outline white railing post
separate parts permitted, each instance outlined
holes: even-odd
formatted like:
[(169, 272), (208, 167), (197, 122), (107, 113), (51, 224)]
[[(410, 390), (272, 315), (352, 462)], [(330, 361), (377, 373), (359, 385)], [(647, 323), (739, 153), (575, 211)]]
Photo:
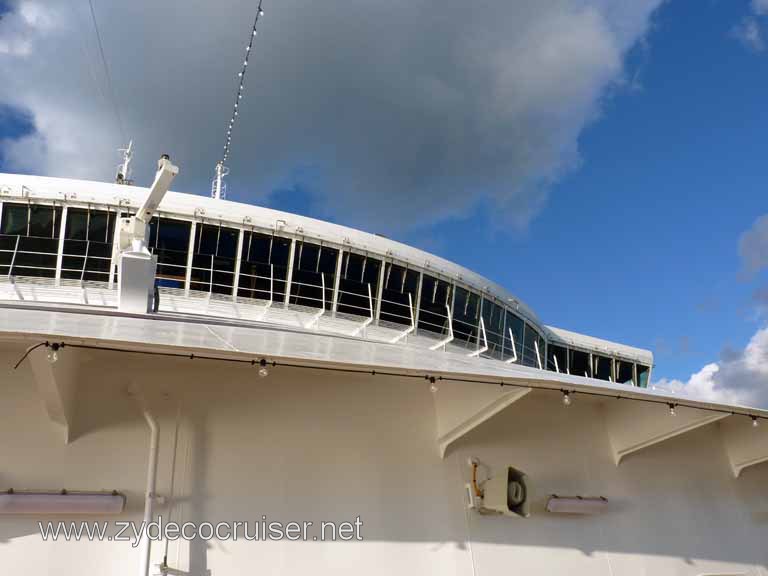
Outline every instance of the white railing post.
[[(57, 256), (55, 276), (55, 286), (60, 286), (61, 280), (61, 275), (63, 263), (66, 224), (68, 209), (67, 205), (64, 205), (62, 209), (61, 221), (59, 227), (59, 235), (57, 251)], [(114, 266), (111, 264), (109, 282), (109, 287), (111, 288), (113, 284), (113, 278)]]
[(190, 291), (192, 270), (194, 260), (195, 248), (196, 226), (197, 222), (192, 220), (190, 230), (190, 235), (188, 247), (187, 262), (185, 274), (185, 287), (184, 285), (185, 296), (189, 296)]
[(513, 334), (512, 329), (513, 328), (509, 327), (509, 334), (511, 342), (512, 347), (512, 351), (513, 357), (505, 361), (508, 365), (509, 364), (517, 362), (518, 358), (516, 350), (515, 342)]
[(360, 326), (353, 331), (351, 335), (356, 336), (362, 333), (363, 337), (367, 336), (366, 335), (365, 330), (374, 320), (374, 307), (373, 303), (371, 287), (370, 283), (368, 283), (367, 286), (368, 291), (369, 307), (370, 314), (369, 318), (364, 321)]

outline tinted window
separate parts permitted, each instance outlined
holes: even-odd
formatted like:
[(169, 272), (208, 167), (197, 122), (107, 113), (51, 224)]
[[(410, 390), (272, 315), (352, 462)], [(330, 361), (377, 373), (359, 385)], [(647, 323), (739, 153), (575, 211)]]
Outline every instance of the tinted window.
[(368, 290), (370, 286), (374, 310), (377, 297), (379, 273), (381, 269), (381, 261), (364, 255), (345, 252), (342, 257), (342, 267), (339, 285), (338, 305), (337, 309), (339, 313), (363, 316), (368, 316), (372, 313)]
[(544, 365), (543, 359), (545, 352), (545, 343), (543, 339), (530, 324), (526, 323), (525, 327), (523, 357), (523, 365), (539, 368)]
[(279, 301), (284, 298), (291, 239), (254, 232), (244, 232), (243, 247), (239, 280), (238, 296), (255, 299)]
[(195, 251), (192, 264), (190, 289), (222, 294), (233, 294), (234, 282), (235, 259), (237, 247), (238, 230), (231, 228), (209, 224), (197, 224), (195, 238)]
[[(416, 306), (419, 272), (391, 263), (386, 263), (383, 290), (381, 301), (380, 318), (381, 322), (393, 323), (403, 325), (410, 325), (412, 320), (411, 315), (411, 308)], [(414, 317), (416, 312), (413, 308)]]
[(622, 360), (616, 360), (617, 383), (624, 384), (633, 385), (633, 363)]
[(568, 358), (567, 349), (561, 346), (550, 344), (547, 350), (547, 369), (551, 371), (557, 371), (561, 373), (566, 373), (568, 370)]
[(642, 364), (637, 364), (637, 381), (638, 379), (637, 385), (642, 388), (647, 388), (648, 384), (648, 378), (650, 370), (648, 366), (640, 365)]
[(448, 319), (446, 306), (451, 304), (452, 287), (449, 282), (424, 274), (422, 281), (422, 286), (419, 304), (419, 315), (418, 326), (419, 330), (424, 330), (443, 335), (448, 335)]
[(65, 230), (64, 252), (62, 262), (62, 278), (85, 281), (96, 281), (105, 282), (109, 280), (112, 253), (112, 244), (116, 217), (116, 213), (102, 210), (79, 208), (68, 208)]
[(578, 350), (569, 350), (569, 373), (573, 375), (588, 377), (592, 377), (592, 371), (590, 365), (590, 357), (589, 353)]
[(593, 373), (595, 378), (606, 381), (613, 380), (612, 373), (612, 360), (611, 358), (593, 353)]
[(489, 349), (486, 355), (496, 358), (502, 358), (502, 347), (504, 335), (504, 309), (499, 305), (485, 298), (482, 303), (482, 315), (485, 326), (488, 345)]
[(468, 346), (477, 342), (479, 329), (480, 309), (481, 298), (479, 294), (470, 291), (464, 288), (456, 286), (452, 312), (453, 330), (455, 340), (464, 342)]
[[(337, 249), (297, 240), (294, 257), (294, 268), (292, 278), (290, 303), (301, 306), (320, 308), (324, 305), (329, 311), (332, 307), (333, 293), (338, 252)], [(323, 293), (323, 283), (325, 287), (325, 293)]]
[(524, 327), (524, 322), (516, 315), (512, 311), (506, 310), (506, 316), (504, 342), (503, 359), (508, 360), (517, 357), (517, 362), (522, 363), (522, 354)]

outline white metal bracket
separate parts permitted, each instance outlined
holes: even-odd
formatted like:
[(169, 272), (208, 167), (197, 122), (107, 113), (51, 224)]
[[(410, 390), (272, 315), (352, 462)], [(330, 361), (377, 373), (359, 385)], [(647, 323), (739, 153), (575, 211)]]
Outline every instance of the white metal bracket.
[(367, 286), (368, 290), (369, 307), (370, 313), (370, 317), (364, 321), (361, 325), (354, 330), (351, 335), (356, 336), (362, 333), (365, 338), (365, 329), (373, 322), (374, 318), (374, 309), (372, 297), (370, 282)]
[(512, 351), (513, 357), (505, 361), (507, 364), (511, 364), (516, 362), (518, 360), (513, 333), (511, 328), (509, 328), (509, 334), (512, 346)]

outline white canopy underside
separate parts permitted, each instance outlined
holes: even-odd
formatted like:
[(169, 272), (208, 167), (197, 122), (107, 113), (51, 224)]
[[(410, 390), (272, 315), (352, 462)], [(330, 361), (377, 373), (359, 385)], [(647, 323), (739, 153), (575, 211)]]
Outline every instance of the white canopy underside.
[[(357, 337), (330, 334), (253, 322), (247, 325), (229, 321), (164, 314), (137, 316), (83, 308), (68, 309), (7, 304), (0, 307), (0, 339), (29, 345), (46, 341), (125, 350), (191, 354), (228, 359), (266, 360), (305, 366), (368, 370), (393, 374), (444, 377), (435, 399), (438, 447), (443, 456), (451, 443), (536, 389), (569, 390), (577, 399), (579, 394), (606, 396), (605, 424), (616, 464), (631, 453), (719, 420), (729, 420), (723, 427), (734, 475), (738, 475), (742, 468), (768, 460), (767, 423), (753, 433), (746, 413), (768, 418), (768, 411), (719, 404), (665, 394), (659, 391), (643, 389), (489, 360), (448, 351), (431, 351), (410, 345), (375, 342)], [(54, 406), (58, 421), (66, 427), (66, 394), (59, 394), (63, 387), (71, 387), (74, 374), (56, 375), (56, 369), (41, 368), (39, 349), (31, 361), (47, 405)], [(677, 417), (670, 417), (665, 401), (676, 405)], [(647, 401), (612, 400), (617, 397)]]

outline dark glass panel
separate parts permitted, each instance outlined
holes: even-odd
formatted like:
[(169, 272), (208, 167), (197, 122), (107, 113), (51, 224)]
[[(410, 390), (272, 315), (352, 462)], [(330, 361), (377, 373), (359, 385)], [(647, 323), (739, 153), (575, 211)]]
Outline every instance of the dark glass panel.
[[(325, 303), (325, 308), (329, 310), (332, 308), (333, 291), (338, 249), (326, 247), (297, 240), (296, 252), (294, 258), (294, 270), (292, 278), (290, 304), (319, 308)], [(325, 296), (322, 287), (325, 282)]]
[(578, 376), (591, 377), (592, 373), (590, 366), (590, 362), (589, 353), (578, 350), (569, 350), (569, 370), (570, 374)]
[(32, 204), (30, 209), (29, 236), (45, 238), (58, 238), (60, 229), (61, 207), (43, 206)]
[(618, 360), (617, 358), (616, 363), (617, 383), (623, 384), (634, 385), (633, 376), (633, 363), (623, 360)]
[[(506, 322), (504, 338), (504, 351), (503, 356), (505, 360), (512, 359), (516, 354), (518, 363), (522, 363), (522, 355), (524, 328), (524, 322), (513, 312), (507, 309), (506, 314)], [(514, 341), (514, 352), (512, 344)]]
[(447, 335), (448, 331), (448, 325), (446, 305), (450, 305), (451, 300), (451, 286), (449, 282), (432, 277), (425, 274), (423, 276), (419, 307), (419, 317), (418, 326), (419, 330), (424, 330), (440, 334)]
[(67, 220), (65, 230), (65, 239), (76, 240), (87, 240), (88, 236), (88, 209), (72, 208), (68, 208), (67, 215)]
[(650, 371), (650, 367), (639, 364), (637, 364), (637, 376), (638, 380), (637, 385), (642, 388), (648, 388), (648, 379)]
[(388, 262), (385, 266), (385, 274), (380, 313), (380, 321), (405, 325), (411, 325), (411, 305), (416, 306), (419, 273)]
[[(543, 340), (536, 331), (530, 324), (526, 323), (525, 326), (524, 345), (523, 350), (523, 365), (539, 368), (539, 359), (541, 359), (543, 364), (543, 356), (545, 352), (543, 344)], [(537, 353), (537, 345), (538, 347), (538, 356)]]
[[(284, 297), (291, 240), (284, 238), (252, 232), (244, 232), (243, 249), (243, 257), (241, 263), (238, 294), (240, 297), (269, 300), (271, 294), (274, 301), (282, 301)], [(274, 271), (272, 291), (270, 293), (270, 264)]]
[(463, 341), (468, 346), (477, 342), (479, 326), (481, 296), (462, 287), (456, 287), (452, 312), (454, 340)]
[(566, 348), (561, 346), (555, 345), (550, 343), (547, 350), (547, 370), (554, 371), (558, 371), (561, 373), (566, 373), (568, 369), (568, 353)]
[(27, 235), (29, 211), (28, 204), (21, 204), (4, 202), (2, 212), (2, 225), (0, 232), (5, 235)]
[(606, 381), (612, 380), (612, 359), (608, 357), (595, 354), (593, 354), (593, 362), (594, 368), (593, 373), (595, 378)]
[[(342, 274), (339, 284), (339, 291), (337, 312), (361, 316), (370, 316), (372, 303), (375, 310), (378, 287), (378, 278), (381, 267), (381, 261), (367, 256), (347, 252), (343, 254), (342, 267)], [(369, 302), (369, 287), (373, 302)]]

